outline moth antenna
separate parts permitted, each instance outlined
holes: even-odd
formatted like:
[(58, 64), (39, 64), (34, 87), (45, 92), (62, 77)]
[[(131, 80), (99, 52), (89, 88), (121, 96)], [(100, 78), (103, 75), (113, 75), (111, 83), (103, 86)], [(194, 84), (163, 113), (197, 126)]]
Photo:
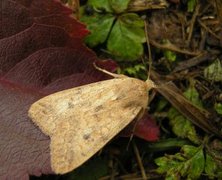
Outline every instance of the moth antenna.
[(95, 63), (94, 61), (93, 65), (96, 69), (102, 72), (111, 76), (115, 78), (122, 78), (127, 77), (127, 76), (120, 74), (118, 74), (112, 73), (106, 70), (99, 67), (98, 67)]
[(132, 135), (131, 133), (127, 146), (126, 150), (127, 149), (128, 150), (131, 142), (132, 142), (134, 135), (135, 129), (137, 125), (138, 120), (137, 119), (134, 125), (132, 131)]
[(130, 136), (129, 141), (127, 145), (127, 150), (128, 150), (130, 143), (133, 139), (135, 130), (136, 130), (136, 127), (140, 119), (143, 117), (145, 109), (141, 109), (141, 110), (138, 114), (136, 118), (135, 119), (134, 118), (135, 122), (133, 125), (132, 134)]

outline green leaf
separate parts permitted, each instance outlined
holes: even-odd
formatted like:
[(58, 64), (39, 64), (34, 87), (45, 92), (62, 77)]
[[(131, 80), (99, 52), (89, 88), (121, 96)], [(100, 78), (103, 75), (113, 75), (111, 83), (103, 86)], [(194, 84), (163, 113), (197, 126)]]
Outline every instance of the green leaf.
[(209, 80), (211, 80), (217, 82), (222, 82), (222, 65), (220, 60), (218, 59), (217, 59), (213, 62), (215, 63), (213, 63), (204, 69), (204, 77), (208, 79)]
[(196, 5), (196, 0), (188, 0), (188, 2), (187, 6), (188, 12), (193, 12)]
[(127, 13), (129, 14), (124, 14), (119, 17), (116, 22), (109, 37), (107, 45), (108, 50), (115, 56), (120, 60), (133, 60), (131, 61), (138, 59), (143, 53), (143, 48), (142, 44), (146, 41), (145, 35), (143, 27), (144, 27), (144, 23), (142, 19), (136, 14), (132, 13)]
[(215, 161), (210, 155), (206, 154), (206, 160), (205, 171), (209, 178), (211, 179), (215, 178), (216, 175), (217, 165), (215, 162)]
[[(208, 176), (209, 179), (222, 179), (222, 166), (220, 162), (218, 163), (219, 162), (215, 160), (212, 156), (207, 153), (206, 156), (205, 171), (205, 172)], [(219, 153), (221, 153), (220, 151)]]
[(181, 148), (181, 152), (174, 155), (165, 155), (164, 157), (156, 158), (155, 163), (159, 166), (156, 171), (160, 174), (166, 174), (166, 179), (180, 179), (180, 177), (187, 177), (187, 179), (195, 179), (199, 178), (204, 169), (205, 161), (202, 146), (198, 147), (196, 147), (189, 145), (185, 145)]
[(92, 7), (96, 10), (95, 11), (99, 12), (103, 12), (103, 11), (107, 12), (111, 12), (109, 13), (113, 12), (112, 7), (111, 8), (109, 0), (88, 0), (87, 5), (93, 6)]
[(184, 93), (184, 96), (189, 100), (195, 105), (201, 108), (203, 107), (203, 105), (201, 99), (199, 98), (199, 94), (197, 90), (193, 87), (188, 88)]
[(125, 11), (128, 7), (128, 5), (130, 1), (131, 0), (110, 0), (110, 4), (115, 12), (117, 13), (121, 13)]
[(175, 52), (169, 50), (165, 50), (164, 53), (165, 58), (170, 61), (172, 62), (176, 61), (177, 56)]
[(123, 69), (122, 69), (120, 73), (123, 74), (125, 74), (129, 76), (145, 80), (147, 79), (147, 72), (146, 67), (142, 64), (135, 64), (137, 65), (132, 65)]
[(170, 108), (169, 112), (168, 113), (168, 117), (170, 121), (170, 125), (172, 126), (172, 131), (179, 137), (183, 138), (187, 138), (193, 142), (199, 145), (200, 141), (196, 133), (196, 131), (194, 125), (187, 119), (182, 115), (174, 108)]
[(108, 36), (114, 20), (115, 18), (113, 15), (109, 14), (102, 15), (100, 14), (94, 13), (94, 15), (92, 16), (83, 16), (81, 19), (81, 21), (86, 23), (87, 24), (87, 28), (90, 30), (91, 34), (88, 35), (85, 39), (86, 45), (87, 43), (90, 47), (94, 47), (97, 45), (105, 42)]
[(214, 106), (214, 107), (218, 114), (222, 115), (222, 103), (216, 103)]
[(148, 143), (149, 144), (144, 144), (144, 146), (142, 147), (144, 147), (146, 152), (159, 152), (164, 151), (175, 150), (177, 148), (181, 148), (182, 146), (191, 144), (191, 142), (190, 141), (178, 138), (170, 138), (166, 139), (163, 139), (156, 142)]
[[(168, 114), (169, 122), (172, 127), (173, 132), (179, 137), (183, 138), (187, 138), (193, 142), (194, 143), (199, 144), (200, 142), (200, 140), (198, 136), (197, 135), (194, 125), (186, 118), (174, 108), (170, 108), (170, 109), (168, 112)], [(195, 88), (189, 88), (184, 94), (186, 98), (190, 100), (195, 105), (202, 107), (202, 104), (200, 98), (199, 100), (199, 95)]]
[(195, 179), (199, 177), (203, 171), (204, 169), (205, 164), (205, 160), (203, 152), (202, 146), (198, 147), (198, 148), (193, 146), (185, 145), (182, 149), (183, 152), (184, 150), (184, 154), (187, 155), (188, 158), (191, 158), (184, 164), (185, 169), (187, 169), (187, 171), (184, 171), (184, 175), (188, 175), (188, 178)]

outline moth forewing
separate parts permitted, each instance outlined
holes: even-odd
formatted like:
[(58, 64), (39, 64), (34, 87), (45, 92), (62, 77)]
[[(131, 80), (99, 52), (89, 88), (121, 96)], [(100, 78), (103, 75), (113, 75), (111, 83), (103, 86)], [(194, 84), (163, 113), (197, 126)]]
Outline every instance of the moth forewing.
[(29, 110), (29, 115), (32, 120), (43, 132), (51, 138), (50, 146), (51, 164), (53, 170), (57, 173), (63, 174), (76, 168), (82, 164), (98, 151), (136, 117), (142, 112), (144, 112), (148, 102), (148, 95), (147, 91), (151, 88), (152, 84), (134, 78), (122, 77), (90, 84), (58, 92), (45, 97), (34, 103)]

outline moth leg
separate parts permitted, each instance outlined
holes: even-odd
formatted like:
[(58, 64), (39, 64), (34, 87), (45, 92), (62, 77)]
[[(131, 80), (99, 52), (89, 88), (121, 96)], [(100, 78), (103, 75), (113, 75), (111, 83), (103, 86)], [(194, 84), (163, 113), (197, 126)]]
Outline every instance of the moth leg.
[(135, 130), (138, 122), (143, 116), (145, 112), (145, 109), (141, 108), (141, 109), (137, 115), (134, 119), (136, 121), (134, 125), (132, 130), (132, 134), (130, 135), (129, 140), (127, 146), (127, 150), (129, 147), (129, 146), (133, 139)]
[(94, 67), (98, 70), (113, 77), (116, 78), (123, 78), (127, 77), (127, 76), (120, 74), (118, 74), (112, 73), (106, 70), (99, 67), (94, 63), (93, 62)]

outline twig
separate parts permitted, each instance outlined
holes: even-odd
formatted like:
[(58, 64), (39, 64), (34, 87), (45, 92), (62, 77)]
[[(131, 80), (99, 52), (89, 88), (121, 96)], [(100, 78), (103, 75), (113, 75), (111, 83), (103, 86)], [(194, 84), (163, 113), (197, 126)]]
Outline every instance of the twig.
[(220, 36), (217, 35), (210, 29), (200, 20), (198, 20), (198, 23), (208, 32), (217, 39), (220, 40), (221, 39)]
[(190, 68), (197, 65), (197, 64), (201, 63), (205, 61), (213, 58), (214, 60), (216, 57), (216, 55), (211, 55), (213, 54), (206, 52), (204, 52), (199, 55), (187, 60), (179, 62), (177, 66), (173, 71), (174, 72), (176, 72)]
[(156, 47), (160, 49), (164, 49), (176, 52), (183, 54), (194, 56), (196, 56), (200, 54), (200, 52), (192, 52), (187, 50), (183, 50), (179, 48), (172, 44), (161, 44), (155, 41), (150, 39), (150, 44), (151, 44)]
[(151, 73), (151, 78), (157, 83), (164, 84), (155, 89), (162, 95), (182, 114), (192, 122), (205, 131), (205, 132), (214, 134), (221, 138), (222, 134), (219, 130), (217, 126), (212, 121), (214, 118), (213, 114), (202, 108), (200, 108), (194, 105), (182, 95), (181, 91), (171, 82), (167, 83), (167, 84), (163, 81), (161, 81), (160, 75), (153, 71)]
[(151, 78), (150, 77), (151, 68), (152, 64), (152, 54), (150, 44), (148, 33), (147, 27), (147, 23), (145, 19), (144, 21), (145, 29), (145, 33), (147, 45), (148, 55), (148, 65), (149, 63), (148, 75), (147, 79)]
[(189, 47), (190, 44), (193, 32), (194, 25), (196, 21), (196, 19), (199, 13), (200, 6), (199, 2), (196, 6), (195, 10), (192, 17), (191, 22), (190, 28), (188, 36), (188, 41), (187, 42)]
[(136, 142), (133, 142), (133, 146), (134, 152), (136, 156), (138, 164), (140, 168), (143, 180), (147, 180), (148, 179), (146, 174), (145, 171), (144, 167), (142, 163), (141, 157), (140, 156), (139, 151), (135, 143)]
[(152, 1), (154, 0), (131, 0), (128, 6), (127, 12), (134, 12), (147, 10), (152, 9), (162, 9), (168, 7), (169, 4), (168, 3), (166, 0)]

